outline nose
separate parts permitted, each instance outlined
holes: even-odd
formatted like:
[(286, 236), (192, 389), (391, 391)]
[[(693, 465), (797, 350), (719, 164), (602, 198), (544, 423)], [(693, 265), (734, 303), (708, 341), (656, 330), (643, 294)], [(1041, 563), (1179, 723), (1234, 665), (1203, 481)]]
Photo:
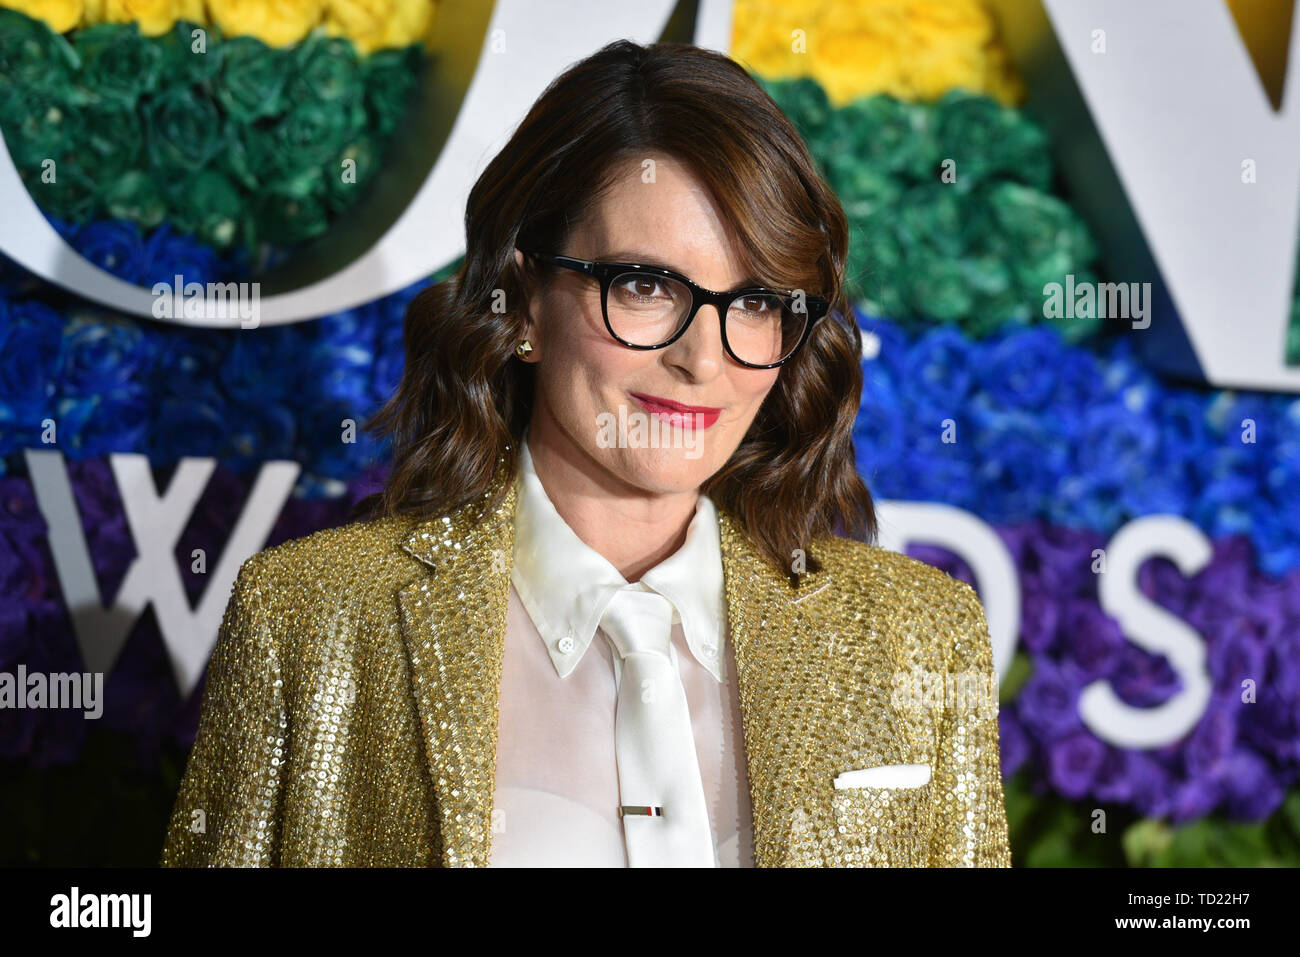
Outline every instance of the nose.
[(718, 308), (710, 303), (701, 306), (686, 332), (666, 350), (665, 361), (686, 373), (693, 381), (706, 381), (716, 376), (722, 370), (725, 357), (721, 334), (721, 315)]

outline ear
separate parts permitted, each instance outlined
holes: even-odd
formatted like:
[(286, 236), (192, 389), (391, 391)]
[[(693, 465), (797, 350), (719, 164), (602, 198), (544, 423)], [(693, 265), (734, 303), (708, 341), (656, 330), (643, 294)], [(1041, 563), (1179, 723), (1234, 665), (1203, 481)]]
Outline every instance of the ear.
[(523, 313), (525, 324), (525, 329), (522, 338), (527, 338), (533, 347), (533, 351), (527, 356), (519, 358), (526, 362), (536, 362), (538, 353), (537, 324), (534, 320), (532, 312), (532, 296), (530, 290), (531, 283), (528, 275), (524, 254), (516, 247), (513, 254), (522, 278), (521, 287), (524, 298)]

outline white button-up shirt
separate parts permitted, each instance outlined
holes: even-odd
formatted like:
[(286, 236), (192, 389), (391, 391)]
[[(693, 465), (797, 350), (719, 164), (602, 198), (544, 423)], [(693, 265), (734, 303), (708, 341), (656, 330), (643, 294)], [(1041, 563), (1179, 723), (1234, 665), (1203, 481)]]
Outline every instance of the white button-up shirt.
[[(619, 662), (598, 624), (614, 594), (629, 584), (610, 562), (583, 542), (556, 511), (536, 474), (526, 440), (520, 445), (520, 487), (515, 516), (515, 546), (500, 694), (491, 866), (628, 866), (622, 828), (615, 745), (615, 721)], [(700, 494), (683, 547), (643, 575), (638, 587), (660, 593), (673, 604), (672, 652), (685, 688), (719, 867), (753, 866), (751, 812), (738, 692), (728, 645), (718, 520), (714, 503)]]

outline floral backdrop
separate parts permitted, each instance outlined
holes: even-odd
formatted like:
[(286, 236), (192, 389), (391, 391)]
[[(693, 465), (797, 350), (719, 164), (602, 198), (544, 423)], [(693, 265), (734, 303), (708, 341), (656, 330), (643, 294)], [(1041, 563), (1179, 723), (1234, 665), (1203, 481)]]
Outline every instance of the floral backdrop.
[[(1019, 646), (1001, 689), (1002, 762), (1016, 865), (1261, 865), (1300, 861), (1300, 463), (1300, 402), (1292, 396), (1219, 390), (1163, 381), (1143, 365), (1122, 329), (1097, 319), (1043, 319), (1042, 287), (1065, 278), (1104, 279), (1095, 240), (1054, 168), (1047, 134), (1019, 107), (1024, 91), (977, 0), (830, 0), (772, 3), (738, 0), (732, 49), (794, 120), (851, 219), (850, 291), (864, 335), (865, 390), (855, 438), (860, 469), (877, 498), (957, 505), (993, 525), (1018, 565), (1022, 595)], [(350, 159), (363, 186), (400, 130), (437, 9), (429, 2), (0, 2), (0, 130), (32, 196), (70, 245), (100, 267), (143, 286), (181, 273), (204, 282), (254, 275), (339, 222), (359, 194), (321, 173)], [(55, 417), (102, 595), (114, 595), (135, 553), (106, 458), (112, 452), (144, 452), (164, 481), (182, 456), (213, 456), (220, 462), (174, 552), (192, 602), (206, 585), (188, 562), (194, 548), (218, 554), (261, 462), (292, 458), (303, 471), (267, 545), (347, 521), (350, 506), (384, 481), (386, 449), (366, 438), (339, 443), (339, 420), (364, 421), (393, 390), (402, 372), (401, 320), (410, 298), (458, 264), (383, 299), (310, 322), (235, 332), (179, 327), (104, 311), (0, 258), (0, 670), (80, 671), (78, 650), (22, 452), (40, 446), (41, 420)], [(104, 719), (89, 723), (74, 711), (0, 710), (0, 862), (153, 864), (197, 720), (202, 686), (181, 700), (151, 611), (143, 615), (107, 681)], [(1152, 513), (1184, 516), (1213, 540), (1213, 560), (1191, 579), (1160, 558), (1141, 568), (1141, 592), (1192, 626), (1205, 640), (1214, 691), (1206, 715), (1182, 741), (1152, 751), (1113, 747), (1080, 722), (1080, 688), (1103, 677), (1129, 705), (1154, 706), (1179, 689), (1169, 662), (1132, 644), (1100, 606), (1091, 558), (1125, 522)], [(910, 552), (974, 584), (965, 562), (943, 549), (915, 545)], [(67, 820), (98, 826), (93, 848), (75, 840)], [(959, 183), (941, 183), (936, 170), (950, 156), (962, 163)], [(806, 32), (816, 57), (792, 52), (792, 25)], [(936, 423), (952, 418), (963, 442), (943, 443)], [(1241, 703), (1243, 677), (1265, 689), (1256, 703)], [(1108, 810), (1108, 835), (1091, 832), (1091, 810)], [(1300, 362), (1300, 305), (1288, 355)], [(57, 190), (42, 177), (48, 159), (57, 160)], [(1244, 419), (1256, 423), (1257, 442), (1240, 441)], [(194, 55), (194, 27), (203, 27), (206, 54)]]

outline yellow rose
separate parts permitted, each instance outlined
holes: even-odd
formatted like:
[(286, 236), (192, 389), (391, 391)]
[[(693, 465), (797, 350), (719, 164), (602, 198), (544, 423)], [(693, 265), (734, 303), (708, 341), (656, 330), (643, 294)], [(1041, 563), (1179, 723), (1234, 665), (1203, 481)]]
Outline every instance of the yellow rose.
[[(1008, 103), (1023, 94), (1019, 79), (1011, 69), (996, 35), (996, 22), (981, 0), (800, 0), (778, 4), (768, 0), (736, 0), (733, 17), (733, 57), (768, 78), (811, 75), (825, 88), (832, 103), (839, 107), (860, 96), (883, 93), (906, 99), (935, 99), (954, 86), (987, 92)], [(790, 52), (790, 31), (803, 28), (807, 37), (807, 55)]]
[(323, 0), (206, 0), (211, 20), (227, 36), (247, 35), (255, 37), (272, 47), (290, 46), (302, 40), (310, 30), (321, 22), (323, 11)]
[[(733, 9), (732, 57), (757, 73), (770, 78), (805, 75), (812, 72), (810, 59), (814, 54), (815, 38), (822, 8), (826, 6), (826, 0), (790, 0), (774, 3), (769, 0), (737, 0)], [(794, 52), (795, 30), (802, 31), (802, 40), (805, 52)]]
[(65, 33), (77, 26), (81, 22), (84, 12), (84, 0), (0, 0), (0, 7), (16, 10), (32, 19), (43, 21), (55, 32)]
[(433, 0), (326, 0), (327, 6), (325, 17), (326, 30), (330, 35), (348, 37), (362, 53), (369, 53), (379, 49), (404, 46), (427, 38), (432, 25), (435, 6)]
[(912, 0), (905, 6), (906, 29), (922, 45), (934, 44), (952, 48), (960, 47), (968, 49), (983, 47), (993, 37), (994, 25), (990, 14), (979, 0)]
[(141, 34), (148, 36), (156, 36), (169, 31), (178, 19), (202, 24), (206, 22), (202, 0), (86, 0), (83, 25), (93, 25), (101, 23), (137, 23)]

